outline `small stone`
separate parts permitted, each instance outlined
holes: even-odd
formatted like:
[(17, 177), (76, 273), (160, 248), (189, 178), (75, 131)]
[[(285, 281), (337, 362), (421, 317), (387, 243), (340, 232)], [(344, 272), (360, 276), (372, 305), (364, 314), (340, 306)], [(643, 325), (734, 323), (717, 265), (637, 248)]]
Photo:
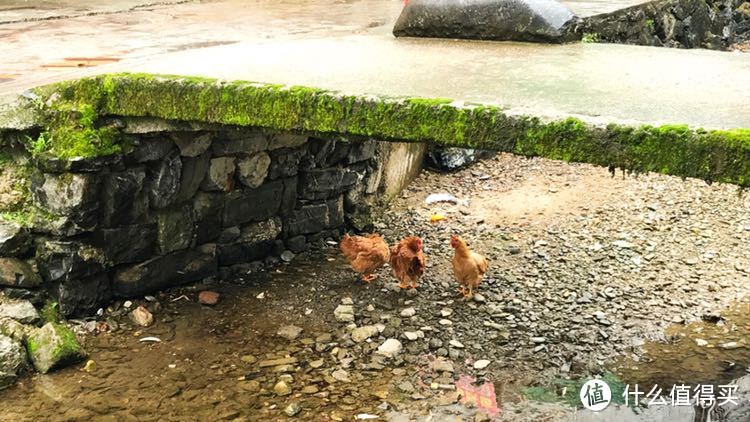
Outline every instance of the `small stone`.
[(371, 325), (355, 328), (351, 333), (351, 337), (354, 342), (360, 343), (375, 335), (379, 334), (378, 328)]
[(317, 369), (323, 366), (324, 364), (324, 360), (322, 359), (318, 359), (320, 360), (311, 361), (309, 364), (311, 368), (316, 369)]
[(453, 324), (452, 321), (451, 321), (447, 319), (440, 319), (439, 322), (440, 325), (449, 326)]
[(418, 332), (406, 331), (408, 332), (404, 332), (404, 335), (408, 340), (413, 341), (417, 340), (419, 338), (419, 334)]
[(478, 303), (484, 303), (486, 300), (482, 294), (478, 293), (474, 293), (473, 300)]
[(699, 263), (699, 259), (692, 257), (694, 258), (687, 258), (685, 261), (686, 264), (689, 265), (695, 265)]
[(544, 343), (547, 341), (546, 337), (531, 337), (530, 340), (534, 343), (539, 344)]
[(477, 360), (473, 365), (475, 369), (480, 370), (484, 369), (490, 365), (488, 364), (492, 363), (488, 360)]
[(238, 388), (245, 392), (250, 393), (255, 393), (259, 391), (260, 391), (261, 386), (259, 382), (255, 380), (245, 380), (247, 381), (242, 381), (238, 384)]
[(454, 368), (452, 363), (443, 359), (438, 359), (431, 363), (431, 367), (434, 371), (452, 373), (454, 372)]
[(285, 262), (290, 262), (294, 259), (296, 255), (292, 252), (290, 250), (286, 250), (281, 254), (280, 258)]
[(416, 314), (416, 310), (412, 307), (410, 307), (402, 310), (400, 314), (403, 317), (408, 318), (413, 316)]
[(243, 362), (249, 364), (254, 364), (256, 361), (257, 363), (257, 358), (255, 356), (251, 355), (244, 355), (239, 359)]
[(725, 343), (719, 344), (719, 347), (726, 350), (731, 350), (736, 349), (742, 347), (742, 345), (741, 345), (736, 342), (729, 342)]
[(153, 316), (144, 306), (140, 306), (135, 309), (129, 314), (130, 319), (136, 324), (140, 326), (147, 327), (153, 324), (154, 320)]
[(288, 405), (284, 410), (285, 413), (290, 417), (296, 416), (301, 410), (301, 407), (297, 402), (293, 402)]
[(13, 384), (17, 376), (27, 365), (27, 361), (26, 352), (20, 342), (0, 334), (0, 391), (8, 387)]
[(615, 246), (619, 248), (626, 249), (630, 249), (636, 246), (632, 243), (628, 242), (624, 240), (618, 240), (611, 243)]
[(24, 324), (36, 324), (40, 319), (39, 313), (31, 303), (31, 302), (23, 300), (25, 301), (7, 301), (0, 303), (0, 318), (9, 318)]
[(448, 308), (442, 308), (440, 312), (441, 316), (445, 318), (445, 317), (449, 317), (453, 313), (452, 309)]
[(708, 345), (708, 342), (706, 340), (698, 338), (699, 339), (695, 339), (695, 341), (697, 345), (702, 347)]
[(284, 381), (280, 381), (275, 384), (275, 385), (273, 390), (276, 395), (281, 396), (286, 396), (291, 394), (292, 390), (290, 386)]
[(304, 394), (314, 394), (319, 392), (319, 389), (315, 386), (311, 386), (313, 385), (309, 386), (306, 386), (300, 391)]
[(377, 354), (385, 356), (389, 358), (395, 358), (401, 352), (402, 346), (401, 342), (396, 339), (390, 338), (383, 343), (379, 346), (377, 350)]
[(411, 382), (407, 381), (404, 381), (398, 384), (398, 386), (399, 390), (405, 393), (406, 393), (410, 394), (415, 392), (415, 389)]
[(257, 365), (262, 368), (270, 367), (274, 367), (284, 365), (296, 364), (298, 360), (294, 357), (288, 357), (286, 358), (272, 359), (260, 361)]
[(353, 305), (354, 303), (351, 297), (346, 297), (341, 300), (341, 301), (343, 305)]
[(250, 188), (256, 188), (260, 186), (266, 178), (271, 160), (267, 152), (261, 151), (239, 161), (237, 165), (238, 178), (242, 184)]
[(350, 382), (349, 373), (346, 371), (342, 369), (338, 369), (338, 370), (332, 372), (331, 375), (335, 380), (343, 382)]
[(303, 329), (297, 326), (293, 325), (287, 325), (280, 327), (276, 334), (281, 337), (291, 341), (295, 339), (302, 333)]
[(198, 300), (200, 304), (204, 305), (213, 306), (217, 304), (220, 296), (219, 293), (211, 291), (203, 291), (199, 293)]
[(450, 340), (449, 343), (452, 347), (460, 349), (462, 349), (465, 347), (460, 341), (456, 340)]
[(334, 315), (337, 321), (342, 322), (354, 322), (354, 311), (352, 305), (340, 305), (334, 310)]

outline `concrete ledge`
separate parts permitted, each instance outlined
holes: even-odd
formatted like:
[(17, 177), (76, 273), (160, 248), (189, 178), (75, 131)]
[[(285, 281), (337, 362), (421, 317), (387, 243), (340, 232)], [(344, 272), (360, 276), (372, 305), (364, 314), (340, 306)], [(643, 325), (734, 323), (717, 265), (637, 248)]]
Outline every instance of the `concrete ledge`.
[[(397, 98), (345, 95), (317, 89), (190, 77), (143, 74), (112, 74), (49, 85), (35, 90), (48, 112), (67, 111), (84, 108), (99, 115), (139, 116), (328, 134), (335, 133), (399, 141), (434, 142), (442, 145), (488, 149), (569, 161), (584, 162), (638, 172), (650, 171), (750, 186), (750, 129), (710, 130), (695, 129), (679, 123), (655, 127), (646, 125), (630, 126), (620, 124), (596, 125), (572, 117), (554, 121), (543, 121), (533, 116), (512, 115), (495, 106), (459, 104), (448, 99)], [(47, 138), (49, 152), (59, 156), (66, 156), (53, 135)], [(85, 148), (86, 154), (96, 155), (96, 148)]]

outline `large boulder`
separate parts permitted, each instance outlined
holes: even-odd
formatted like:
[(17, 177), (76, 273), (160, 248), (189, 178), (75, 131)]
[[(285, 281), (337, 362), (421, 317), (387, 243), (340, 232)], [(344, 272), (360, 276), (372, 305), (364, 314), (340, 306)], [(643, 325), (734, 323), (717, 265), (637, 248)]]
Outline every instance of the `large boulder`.
[(497, 40), (541, 42), (562, 42), (567, 40), (568, 35), (564, 28), (567, 23), (575, 19), (573, 12), (554, 0), (411, 0), (403, 10), (394, 27), (393, 32), (395, 36)]
[(21, 300), (11, 300), (3, 299), (0, 303), (0, 318), (6, 318), (14, 320), (24, 324), (35, 324), (40, 321), (40, 316), (37, 310), (29, 301)]
[(52, 370), (81, 360), (86, 357), (86, 353), (78, 341), (74, 333), (68, 328), (62, 325), (55, 323), (47, 323), (42, 327), (33, 331), (29, 336), (27, 340), (27, 349), (30, 358), (36, 370), (42, 373), (46, 373)]
[(0, 335), (0, 391), (12, 385), (20, 371), (26, 367), (27, 360), (25, 351), (19, 342), (11, 338), (4, 335)]

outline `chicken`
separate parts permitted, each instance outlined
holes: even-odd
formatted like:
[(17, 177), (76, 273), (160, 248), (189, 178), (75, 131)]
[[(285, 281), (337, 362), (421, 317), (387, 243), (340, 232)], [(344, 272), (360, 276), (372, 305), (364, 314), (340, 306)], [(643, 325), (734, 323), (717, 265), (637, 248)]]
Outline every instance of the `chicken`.
[(393, 269), (393, 273), (395, 277), (399, 282), (399, 288), (416, 288), (417, 280), (423, 275), (426, 264), (426, 259), (422, 250), (423, 242), (421, 238), (415, 236), (411, 236), (403, 239), (396, 245), (391, 248), (390, 264)]
[(455, 251), (452, 263), (454, 275), (460, 286), (458, 291), (468, 298), (472, 297), (475, 289), (478, 287), (488, 267), (488, 260), (483, 256), (470, 250), (465, 241), (456, 235), (451, 235), (451, 245)]
[(364, 236), (350, 236), (347, 232), (341, 240), (339, 245), (341, 251), (348, 259), (354, 271), (362, 274), (363, 281), (369, 283), (378, 277), (373, 273), (389, 261), (390, 255), (390, 251), (388, 245), (380, 235), (376, 234), (371, 234)]

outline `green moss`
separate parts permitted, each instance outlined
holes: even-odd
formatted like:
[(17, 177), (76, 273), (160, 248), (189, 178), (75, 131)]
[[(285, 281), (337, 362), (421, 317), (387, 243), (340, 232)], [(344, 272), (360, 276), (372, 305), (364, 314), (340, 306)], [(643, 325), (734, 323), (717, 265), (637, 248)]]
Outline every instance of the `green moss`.
[(35, 356), (38, 351), (41, 347), (42, 346), (35, 338), (31, 337), (29, 337), (26, 342), (26, 346), (27, 350), (29, 356)]
[(52, 222), (62, 217), (41, 208), (35, 206), (29, 202), (25, 204), (23, 208), (11, 211), (0, 212), (0, 219), (17, 224), (26, 228), (31, 228), (42, 222)]
[(596, 33), (584, 33), (581, 39), (581, 42), (586, 43), (595, 43), (599, 41), (599, 35)]
[(43, 321), (56, 323), (60, 320), (59, 309), (59, 304), (56, 302), (47, 302), (41, 310), (40, 314)]
[(257, 127), (276, 130), (369, 137), (386, 140), (432, 142), (446, 146), (483, 148), (549, 158), (590, 163), (640, 172), (652, 171), (750, 186), (750, 131), (746, 129), (723, 131), (694, 130), (680, 125), (654, 127), (613, 125), (598, 128), (575, 118), (546, 122), (536, 118), (506, 114), (500, 107), (454, 105), (450, 99), (396, 98), (368, 96), (351, 96), (307, 87), (271, 85), (242, 81), (227, 82), (204, 78), (139, 74), (113, 74), (66, 82), (41, 88), (37, 93), (57, 98), (52, 107), (64, 116), (75, 116), (73, 123), (60, 124), (59, 137), (44, 140), (58, 156), (91, 155), (116, 152), (122, 144), (112, 139), (114, 132), (102, 137), (101, 128), (91, 128), (96, 116), (105, 115), (134, 116)]
[(52, 352), (52, 360), (55, 361), (62, 359), (69, 359), (73, 360), (84, 354), (83, 349), (72, 330), (61, 324), (53, 323), (57, 335), (61, 338), (61, 342)]
[(655, 27), (655, 23), (653, 19), (646, 19), (644, 25), (645, 23), (645, 27), (650, 31), (653, 32)]

